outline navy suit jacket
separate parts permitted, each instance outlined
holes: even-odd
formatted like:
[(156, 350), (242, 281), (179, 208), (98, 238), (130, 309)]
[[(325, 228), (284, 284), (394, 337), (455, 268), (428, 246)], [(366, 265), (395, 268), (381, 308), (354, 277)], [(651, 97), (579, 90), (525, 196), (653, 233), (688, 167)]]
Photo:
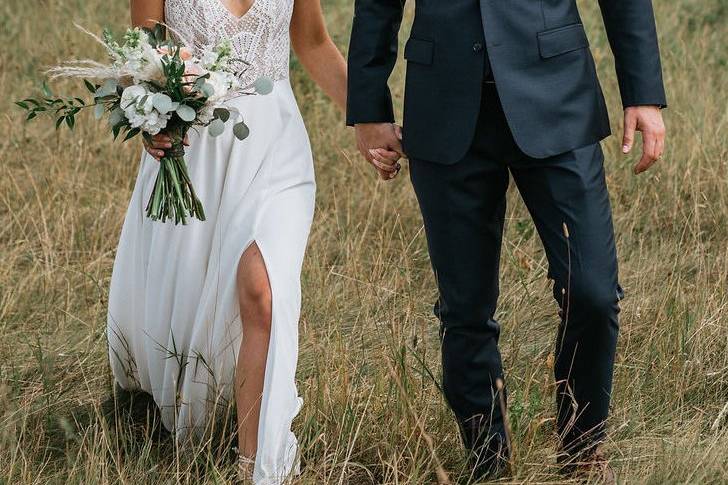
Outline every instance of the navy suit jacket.
[[(544, 158), (597, 142), (610, 134), (608, 114), (587, 38), (575, 0), (416, 0), (414, 22), (403, 54), (407, 61), (403, 129), (404, 149), (410, 158), (449, 164), (459, 161), (471, 146), (480, 109), (480, 99), (484, 75), (491, 71), (514, 139), (524, 153), (535, 158)], [(403, 15), (404, 0), (356, 0), (349, 54), (347, 124), (394, 121), (391, 95), (387, 83), (397, 58), (398, 34)], [(609, 41), (615, 58), (623, 107), (639, 105), (666, 105), (654, 16), (651, 0), (599, 0)]]

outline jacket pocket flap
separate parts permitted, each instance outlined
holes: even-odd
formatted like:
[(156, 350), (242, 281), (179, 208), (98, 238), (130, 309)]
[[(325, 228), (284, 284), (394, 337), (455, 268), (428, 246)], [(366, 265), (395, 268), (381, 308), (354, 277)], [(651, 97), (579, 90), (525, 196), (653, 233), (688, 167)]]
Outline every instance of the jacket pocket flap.
[(434, 42), (415, 38), (410, 38), (405, 45), (404, 56), (406, 60), (417, 63), (426, 64), (432, 64), (434, 51)]
[(537, 33), (540, 54), (543, 59), (552, 57), (589, 46), (589, 42), (582, 24), (579, 23)]

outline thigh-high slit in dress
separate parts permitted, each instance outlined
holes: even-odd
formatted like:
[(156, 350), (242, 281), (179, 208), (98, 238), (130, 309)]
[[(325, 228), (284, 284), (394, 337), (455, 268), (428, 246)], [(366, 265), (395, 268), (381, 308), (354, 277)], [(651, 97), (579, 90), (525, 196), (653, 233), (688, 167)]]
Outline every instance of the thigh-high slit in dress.
[(272, 295), (272, 326), (262, 397), (254, 478), (255, 484), (278, 484), (297, 471), (297, 442), (290, 426), (302, 403), (295, 384), (300, 306), (300, 272), (314, 209), (315, 181), (308, 137), (288, 79), (289, 29), (293, 0), (257, 0), (243, 17), (235, 17), (217, 0), (166, 0), (165, 15), (169, 29), (198, 49), (230, 38), (237, 56), (251, 63), (245, 75), (249, 83), (263, 75), (275, 80), (271, 95), (239, 97), (228, 103), (241, 112), (252, 133), (245, 141), (237, 141), (230, 130), (215, 138), (204, 129), (191, 132), (185, 156), (192, 181), (205, 209), (207, 221), (191, 220), (186, 226), (150, 221), (144, 213), (158, 167), (157, 161), (144, 152), (120, 238), (111, 281), (107, 326), (111, 367), (116, 382), (125, 389), (138, 389), (150, 393), (161, 410), (163, 425), (181, 439), (202, 434), (220, 405), (234, 400), (234, 374), (245, 324), (241, 322), (235, 275), (242, 253), (254, 243), (259, 247), (267, 269)]

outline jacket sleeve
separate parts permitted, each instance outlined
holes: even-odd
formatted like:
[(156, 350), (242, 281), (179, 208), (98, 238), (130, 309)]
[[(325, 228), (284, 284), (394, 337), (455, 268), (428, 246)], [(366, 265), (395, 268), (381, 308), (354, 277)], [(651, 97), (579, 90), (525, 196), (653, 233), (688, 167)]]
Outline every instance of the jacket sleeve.
[(353, 125), (358, 123), (379, 122), (394, 122), (394, 116), (391, 95), (387, 82), (397, 60), (398, 34), (402, 19), (405, 0), (356, 0), (348, 58), (347, 125)]
[(662, 76), (661, 64), (653, 9), (651, 0), (599, 0), (609, 42), (614, 55), (617, 74), (623, 106), (656, 105), (663, 107), (667, 105)]

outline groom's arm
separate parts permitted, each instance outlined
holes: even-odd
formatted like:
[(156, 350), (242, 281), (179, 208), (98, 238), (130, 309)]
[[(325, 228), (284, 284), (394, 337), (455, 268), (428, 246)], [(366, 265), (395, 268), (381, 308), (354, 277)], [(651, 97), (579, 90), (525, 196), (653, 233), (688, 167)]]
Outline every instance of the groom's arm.
[(642, 155), (633, 170), (638, 174), (645, 171), (661, 157), (664, 150), (665, 138), (665, 128), (660, 109), (667, 105), (662, 76), (661, 64), (653, 9), (651, 0), (599, 0), (601, 10), (610, 45), (614, 55), (617, 75), (624, 112), (624, 130), (622, 148), (623, 153), (629, 153), (633, 147), (636, 130), (642, 133)]
[(651, 0), (599, 0), (601, 10), (609, 42), (614, 55), (616, 69), (622, 101), (624, 107), (647, 105), (665, 107), (667, 103), (663, 83), (660, 56), (652, 4)]
[(394, 119), (392, 100), (388, 84), (388, 80), (397, 59), (398, 34), (402, 19), (405, 0), (356, 0), (348, 59), (347, 125), (352, 125), (368, 123), (392, 123)]

